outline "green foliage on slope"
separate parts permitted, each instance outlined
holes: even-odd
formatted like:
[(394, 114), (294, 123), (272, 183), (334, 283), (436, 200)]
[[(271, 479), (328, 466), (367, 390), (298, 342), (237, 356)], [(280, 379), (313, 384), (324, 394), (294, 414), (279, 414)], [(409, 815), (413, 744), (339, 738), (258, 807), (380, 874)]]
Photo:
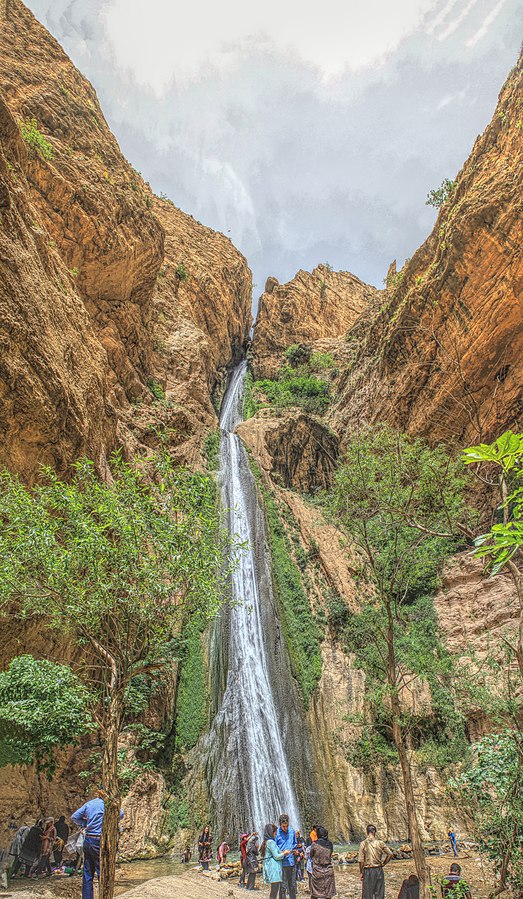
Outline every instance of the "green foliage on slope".
[(280, 609), (282, 626), (293, 672), (298, 682), (305, 705), (307, 707), (321, 674), (322, 668), (321, 645), (321, 631), (313, 613), (298, 565), (294, 562), (292, 546), (282, 520), (282, 515), (272, 494), (263, 483), (260, 471), (251, 459), (251, 467), (255, 476), (263, 499), (268, 527), (268, 536), (271, 555), (274, 586)]

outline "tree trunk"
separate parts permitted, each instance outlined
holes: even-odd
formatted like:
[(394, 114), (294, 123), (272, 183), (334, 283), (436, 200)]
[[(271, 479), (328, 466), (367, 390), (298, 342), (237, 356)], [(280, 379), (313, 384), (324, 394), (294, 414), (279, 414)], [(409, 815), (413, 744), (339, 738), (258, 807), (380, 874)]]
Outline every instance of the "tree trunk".
[(104, 792), (105, 811), (103, 824), (100, 853), (100, 899), (113, 899), (114, 895), (115, 873), (119, 826), (120, 802), (120, 792), (118, 778), (118, 740), (121, 727), (123, 700), (123, 694), (119, 691), (113, 691), (106, 717), (107, 722), (104, 728), (104, 742), (102, 758), (102, 784)]
[(420, 898), (425, 899), (428, 895), (428, 885), (429, 878), (426, 860), (421, 840), (415, 802), (411, 765), (405, 744), (401, 727), (399, 723), (399, 716), (394, 709), (395, 702), (393, 700), (393, 737), (399, 756), (403, 779), (406, 811), (410, 838), (412, 845), (414, 862), (417, 874), (420, 881)]
[(428, 899), (429, 893), (429, 874), (421, 839), (416, 809), (411, 764), (405, 743), (401, 723), (401, 707), (398, 689), (398, 674), (395, 655), (394, 632), (394, 622), (390, 600), (384, 599), (388, 622), (386, 638), (388, 651), (388, 659), (387, 680), (390, 687), (393, 737), (399, 756), (403, 779), (406, 811), (410, 839), (412, 844), (414, 863), (420, 883), (420, 899)]

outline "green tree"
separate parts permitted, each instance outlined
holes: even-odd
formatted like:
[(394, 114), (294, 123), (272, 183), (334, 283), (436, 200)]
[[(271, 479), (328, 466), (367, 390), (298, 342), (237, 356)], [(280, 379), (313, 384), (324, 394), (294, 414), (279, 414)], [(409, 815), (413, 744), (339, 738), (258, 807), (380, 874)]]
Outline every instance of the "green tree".
[(483, 559), (488, 570), (494, 575), (505, 569), (510, 572), (516, 589), (521, 611), (514, 650), (522, 678), (523, 676), (523, 576), (521, 569), (523, 542), (523, 434), (515, 434), (509, 429), (491, 444), (482, 444), (465, 449), (463, 456), (465, 464), (474, 466), (477, 475), (487, 486), (496, 490), (499, 498), (498, 513), (501, 520), (495, 521), (487, 532), (477, 537), (475, 555)]
[(227, 540), (217, 517), (214, 484), (209, 477), (172, 467), (166, 456), (156, 458), (147, 477), (115, 457), (110, 484), (98, 480), (92, 461), (77, 462), (71, 483), (62, 482), (50, 468), (44, 471), (45, 480), (31, 491), (6, 471), (0, 477), (0, 609), (21, 618), (40, 617), (45, 607), (45, 623), (76, 640), (79, 650), (74, 666), (87, 687), (98, 694), (97, 720), (102, 740), (102, 783), (107, 798), (101, 849), (101, 899), (113, 899), (120, 795), (118, 772), (118, 740), (123, 724), (125, 694), (138, 676), (168, 668), (176, 657), (177, 633), (194, 610), (211, 617), (221, 601), (223, 561)]
[(500, 880), (490, 896), (495, 896), (510, 887), (515, 896), (523, 896), (523, 738), (521, 732), (509, 730), (484, 736), (474, 747), (474, 762), (472, 767), (451, 783), (451, 787), (459, 792), (461, 799), (469, 803), (476, 819), (476, 831), (481, 848), (493, 862)]
[(446, 178), (442, 182), (439, 188), (430, 191), (427, 196), (426, 205), (430, 205), (438, 209), (442, 207), (454, 193), (456, 186), (456, 182)]
[(12, 660), (6, 671), (0, 672), (0, 765), (29, 765), (34, 764), (52, 774), (55, 767), (55, 748), (74, 744), (80, 735), (92, 727), (92, 719), (88, 710), (90, 695), (82, 683), (69, 667), (43, 659), (38, 660), (29, 655), (23, 655)]
[(428, 888), (428, 875), (416, 812), (411, 761), (407, 738), (416, 711), (408, 698), (413, 681), (431, 683), (433, 701), (438, 689), (443, 691), (449, 676), (449, 655), (428, 638), (423, 615), (415, 605), (417, 598), (431, 594), (437, 586), (439, 569), (445, 558), (458, 547), (461, 539), (460, 525), (464, 512), (463, 489), (467, 474), (461, 462), (452, 460), (442, 446), (431, 449), (422, 439), (413, 439), (383, 426), (366, 431), (350, 440), (336, 476), (332, 499), (335, 514), (359, 556), (363, 576), (369, 586), (362, 592), (363, 614), (360, 618), (360, 649), (366, 647), (365, 667), (375, 685), (380, 715), (379, 725), (391, 731), (402, 771), (407, 819), (416, 868), (425, 896)]

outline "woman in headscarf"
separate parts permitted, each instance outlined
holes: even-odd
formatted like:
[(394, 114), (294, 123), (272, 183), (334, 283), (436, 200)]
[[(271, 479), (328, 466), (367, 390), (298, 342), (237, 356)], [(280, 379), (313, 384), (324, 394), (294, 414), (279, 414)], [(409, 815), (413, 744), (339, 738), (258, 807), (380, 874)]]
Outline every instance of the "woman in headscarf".
[(41, 850), (43, 827), (42, 821), (40, 819), (31, 827), (24, 840), (20, 853), (18, 857), (20, 864), (25, 866), (25, 873), (29, 874), (40, 856)]
[(264, 832), (264, 838), (260, 848), (260, 856), (262, 860), (262, 864), (263, 878), (264, 882), (271, 885), (269, 899), (275, 899), (279, 896), (280, 886), (283, 879), (282, 868), (282, 859), (289, 854), (291, 850), (287, 850), (280, 852), (274, 839), (277, 829), (276, 825), (272, 824), (266, 824)]
[(203, 870), (209, 871), (209, 863), (212, 857), (212, 839), (209, 825), (206, 825), (199, 837), (198, 844), (199, 860)]
[(258, 838), (258, 832), (253, 832), (248, 840), (246, 848), (246, 863), (245, 868), (248, 876), (246, 890), (254, 890), (257, 867), (257, 858), (259, 853)]
[(328, 831), (323, 827), (319, 826), (316, 831), (318, 838), (312, 845), (310, 849), (310, 857), (312, 861), (311, 890), (311, 895), (312, 899), (332, 899), (336, 894), (334, 871), (332, 863), (333, 844), (328, 838)]
[(43, 874), (45, 868), (45, 874), (50, 877), (52, 873), (50, 861), (50, 857), (57, 836), (54, 824), (54, 818), (51, 817), (45, 820), (45, 828), (42, 837), (40, 855), (39, 861), (36, 870), (36, 876)]
[(19, 828), (11, 845), (9, 854), (14, 857), (13, 866), (11, 872), (11, 877), (14, 877), (23, 863), (19, 858), (24, 841), (30, 830), (29, 825), (24, 825)]

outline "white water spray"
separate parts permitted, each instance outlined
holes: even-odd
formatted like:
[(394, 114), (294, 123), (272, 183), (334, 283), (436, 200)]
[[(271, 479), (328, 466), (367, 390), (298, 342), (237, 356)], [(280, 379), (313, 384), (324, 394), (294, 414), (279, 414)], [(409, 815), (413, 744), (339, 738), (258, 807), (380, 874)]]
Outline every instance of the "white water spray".
[[(262, 834), (265, 823), (275, 821), (282, 812), (289, 814), (292, 825), (299, 827), (299, 814), (270, 680), (261, 603), (262, 592), (258, 580), (253, 528), (251, 524), (252, 505), (256, 500), (256, 485), (248, 464), (247, 452), (233, 431), (242, 419), (243, 394), (247, 363), (242, 363), (235, 371), (223, 402), (220, 423), (222, 430), (220, 454), (221, 505), (228, 510), (228, 528), (247, 548), (240, 555), (232, 577), (232, 601), (229, 620), (226, 682), (221, 704), (213, 724), (214, 733), (221, 736), (223, 748), (219, 771), (213, 776), (223, 776), (224, 782), (217, 805), (238, 803), (239, 813), (233, 816), (247, 830), (254, 827)], [(263, 596), (272, 587), (266, 548), (262, 547), (263, 581)]]

